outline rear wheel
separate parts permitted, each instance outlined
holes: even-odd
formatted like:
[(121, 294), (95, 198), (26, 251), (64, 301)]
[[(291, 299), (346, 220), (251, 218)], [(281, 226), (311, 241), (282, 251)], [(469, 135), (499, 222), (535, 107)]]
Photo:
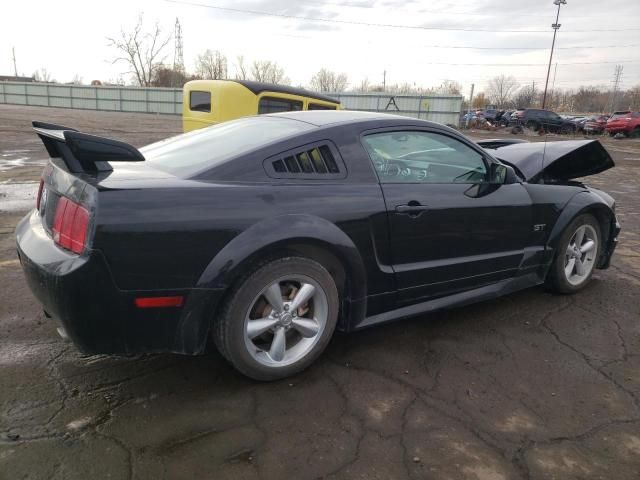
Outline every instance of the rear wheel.
[(553, 290), (563, 293), (574, 293), (585, 287), (589, 281), (598, 260), (601, 246), (601, 238), (600, 227), (596, 219), (589, 213), (576, 218), (565, 231), (559, 243), (557, 253), (549, 275), (549, 283)]
[(527, 121), (525, 126), (529, 129), (534, 131), (538, 131), (539, 127), (538, 123), (532, 120), (528, 121)]
[(331, 338), (337, 322), (339, 299), (335, 282), (327, 270), (314, 260), (298, 257), (287, 257), (266, 263), (238, 282), (225, 304), (213, 330), (214, 342), (220, 351), (241, 373), (258, 380), (275, 380), (297, 373), (310, 365), (323, 351)]

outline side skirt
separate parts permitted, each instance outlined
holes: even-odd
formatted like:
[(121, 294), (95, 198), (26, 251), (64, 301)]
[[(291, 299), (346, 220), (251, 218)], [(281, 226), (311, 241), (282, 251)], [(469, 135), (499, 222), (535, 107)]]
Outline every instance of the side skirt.
[(454, 307), (458, 307), (478, 302), (493, 299), (520, 290), (532, 287), (544, 283), (544, 277), (535, 272), (500, 281), (493, 284), (451, 295), (404, 307), (368, 317), (353, 327), (353, 331), (379, 324), (417, 315)]

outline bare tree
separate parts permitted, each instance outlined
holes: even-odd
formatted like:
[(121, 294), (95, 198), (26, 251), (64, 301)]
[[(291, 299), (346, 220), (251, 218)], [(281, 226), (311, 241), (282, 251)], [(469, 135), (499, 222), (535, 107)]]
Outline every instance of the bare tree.
[(435, 91), (438, 93), (445, 94), (460, 95), (462, 90), (462, 86), (459, 82), (449, 79), (445, 79), (442, 83)]
[(227, 57), (216, 50), (214, 51), (207, 49), (204, 53), (198, 56), (196, 62), (196, 75), (204, 79), (224, 79), (228, 78), (227, 61)]
[(238, 80), (248, 80), (249, 77), (245, 63), (244, 55), (238, 55), (236, 59), (235, 68), (235, 78)]
[(370, 90), (371, 86), (369, 81), (368, 78), (363, 78), (365, 79), (361, 80), (360, 85), (356, 88), (354, 88), (354, 91), (361, 93), (368, 93)]
[(83, 85), (83, 77), (78, 74), (75, 74), (72, 79), (71, 83), (75, 85)]
[(315, 73), (312, 78), (310, 83), (311, 89), (322, 92), (343, 92), (348, 87), (348, 79), (346, 74), (342, 73), (337, 73), (324, 68)]
[(52, 76), (50, 72), (45, 68), (41, 68), (41, 69), (35, 71), (32, 75), (35, 81), (37, 82), (41, 82), (48, 83), (54, 82), (56, 81), (52, 79)]
[(513, 103), (516, 108), (528, 108), (533, 106), (537, 96), (537, 91), (534, 85), (525, 85), (517, 92), (513, 98)]
[(121, 28), (120, 37), (115, 38), (107, 37), (108, 45), (118, 50), (121, 56), (114, 59), (112, 63), (123, 62), (127, 64), (130, 69), (128, 73), (133, 74), (138, 85), (143, 86), (150, 86), (154, 78), (155, 71), (159, 68), (166, 56), (162, 53), (171, 39), (171, 34), (165, 37), (158, 23), (156, 23), (151, 31), (146, 34), (143, 30), (143, 18), (142, 14), (138, 17), (138, 21), (132, 32), (128, 32)]
[(484, 108), (487, 104), (488, 100), (484, 92), (478, 92), (474, 97), (472, 103), (472, 108), (481, 109), (479, 108)]
[(278, 84), (289, 84), (290, 82), (289, 78), (285, 76), (284, 68), (274, 62), (266, 60), (257, 60), (252, 63), (251, 70), (251, 76), (253, 80), (263, 82)]
[(488, 84), (487, 91), (488, 98), (499, 107), (506, 106), (518, 87), (518, 83), (514, 76), (505, 76), (504, 74), (491, 79)]

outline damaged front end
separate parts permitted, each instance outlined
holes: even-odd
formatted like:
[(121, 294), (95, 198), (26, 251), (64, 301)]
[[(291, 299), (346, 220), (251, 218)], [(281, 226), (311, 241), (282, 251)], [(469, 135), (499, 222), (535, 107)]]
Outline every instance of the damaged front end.
[(598, 140), (578, 140), (547, 142), (528, 142), (492, 139), (476, 142), (496, 158), (508, 165), (513, 166), (524, 180), (529, 183), (551, 183), (564, 182), (574, 179), (597, 174), (616, 166), (610, 155)]

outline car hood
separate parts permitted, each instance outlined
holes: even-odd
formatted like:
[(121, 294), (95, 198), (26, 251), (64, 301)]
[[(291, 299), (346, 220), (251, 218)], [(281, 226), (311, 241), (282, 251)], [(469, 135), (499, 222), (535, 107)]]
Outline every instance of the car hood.
[(615, 166), (613, 160), (610, 155), (598, 140), (580, 140), (549, 142), (511, 143), (507, 139), (503, 145), (492, 139), (492, 144), (483, 145), (483, 142), (477, 142), (487, 151), (500, 160), (517, 168), (527, 182), (535, 182), (541, 179), (553, 181), (564, 181), (600, 173)]

